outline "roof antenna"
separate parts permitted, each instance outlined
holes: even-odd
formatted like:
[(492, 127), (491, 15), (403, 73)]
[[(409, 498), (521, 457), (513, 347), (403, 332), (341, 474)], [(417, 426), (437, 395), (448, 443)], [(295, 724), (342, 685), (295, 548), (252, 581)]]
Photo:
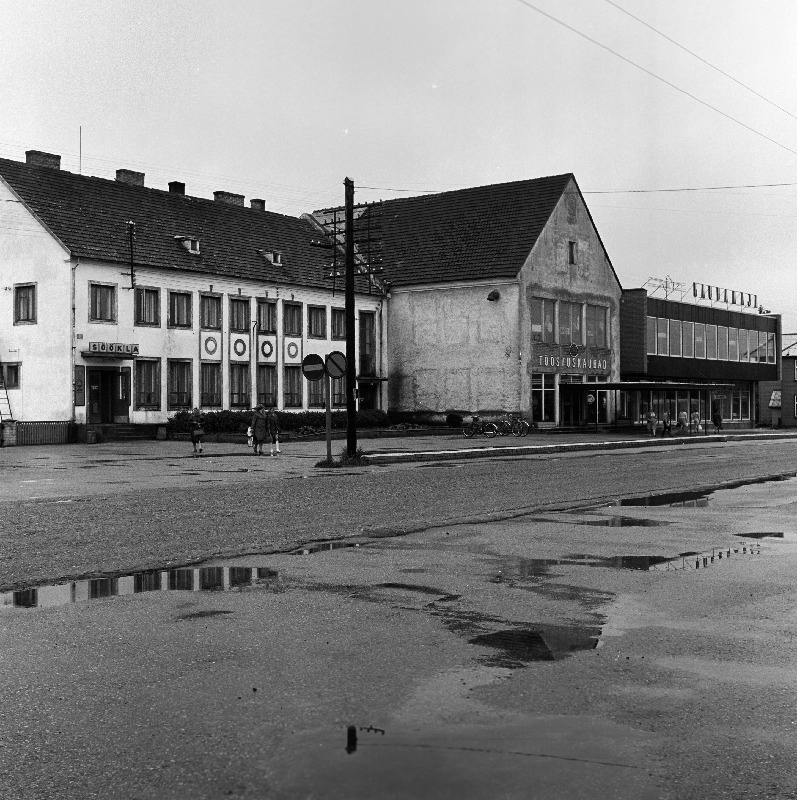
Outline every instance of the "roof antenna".
[(79, 174), (83, 175), (82, 174), (82, 126), (79, 126)]

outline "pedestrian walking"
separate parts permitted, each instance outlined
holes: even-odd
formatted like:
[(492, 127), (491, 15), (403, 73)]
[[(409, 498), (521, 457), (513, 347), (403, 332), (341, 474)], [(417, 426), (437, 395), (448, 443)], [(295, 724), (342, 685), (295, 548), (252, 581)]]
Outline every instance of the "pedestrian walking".
[(719, 433), (722, 429), (722, 415), (719, 403), (715, 402), (712, 409), (712, 422), (715, 428), (715, 433)]
[(688, 415), (686, 411), (682, 410), (678, 415), (677, 427), (683, 431), (685, 431), (688, 426)]
[(650, 435), (655, 437), (656, 433), (657, 423), (658, 422), (656, 413), (652, 408), (647, 415), (647, 430)]
[(189, 422), (190, 430), (190, 436), (193, 447), (193, 451), (195, 455), (202, 453), (203, 447), (203, 438), (205, 434), (203, 423), (203, 418), (198, 408), (193, 408)]
[(267, 416), (265, 408), (262, 404), (258, 404), (255, 408), (251, 419), (250, 426), (253, 443), (253, 455), (263, 455), (263, 447), (268, 435), (268, 429)]
[(268, 431), (271, 442), (271, 450), (270, 455), (275, 457), (275, 447), (276, 449), (276, 455), (280, 454), (279, 437), (279, 418), (276, 409), (272, 406), (268, 408), (267, 417), (267, 421)]
[(663, 425), (662, 436), (671, 436), (671, 430), (672, 424), (671, 415), (669, 411), (665, 410), (663, 414)]

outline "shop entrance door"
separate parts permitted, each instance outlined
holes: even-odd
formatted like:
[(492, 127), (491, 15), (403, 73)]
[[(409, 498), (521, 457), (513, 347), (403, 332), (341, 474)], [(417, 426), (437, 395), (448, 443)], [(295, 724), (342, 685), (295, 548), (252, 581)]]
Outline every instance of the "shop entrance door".
[(129, 367), (115, 368), (91, 368), (87, 370), (89, 392), (88, 403), (88, 424), (96, 424), (129, 423), (130, 390), (130, 375), (131, 371)]
[(560, 384), (559, 390), (560, 398), (560, 426), (567, 427), (577, 426), (583, 424), (582, 401), (582, 390), (566, 385)]

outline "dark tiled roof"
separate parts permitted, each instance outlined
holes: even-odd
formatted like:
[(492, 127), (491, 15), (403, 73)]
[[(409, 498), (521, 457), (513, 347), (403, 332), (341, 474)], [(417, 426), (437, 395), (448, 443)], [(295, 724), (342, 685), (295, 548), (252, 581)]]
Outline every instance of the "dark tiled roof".
[[(326, 278), (323, 266), (328, 252), (309, 245), (311, 241), (322, 237), (303, 219), (127, 184), (119, 181), (83, 176), (64, 171), (0, 158), (0, 175), (76, 257), (129, 264), (128, 220), (136, 222), (135, 259), (136, 265), (185, 270), (237, 278), (246, 278), (286, 285), (331, 288), (331, 279)], [(200, 255), (191, 255), (174, 236), (190, 236), (200, 240)], [(282, 267), (269, 263), (257, 250), (282, 252)], [(367, 285), (359, 278), (357, 290), (367, 290)]]
[(385, 201), (382, 205), (384, 260), (384, 278), (394, 286), (511, 277), (517, 276), (570, 181), (576, 182), (572, 173), (535, 179), (491, 185), (430, 195)]

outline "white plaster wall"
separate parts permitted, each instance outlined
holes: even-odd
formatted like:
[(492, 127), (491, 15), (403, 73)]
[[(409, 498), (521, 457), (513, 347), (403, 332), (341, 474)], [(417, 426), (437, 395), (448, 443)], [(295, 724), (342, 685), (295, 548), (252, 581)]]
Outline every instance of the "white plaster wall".
[[(519, 357), (517, 342), (518, 310), (518, 286), (511, 282), (487, 283), (404, 288), (394, 289), (388, 302), (389, 408), (402, 411), (467, 412), (518, 409)], [(494, 288), (500, 292), (500, 299), (491, 303), (486, 297)]]
[[(72, 419), (71, 330), (71, 268), (68, 252), (37, 220), (0, 178), (0, 361), (21, 363), (20, 389), (7, 390), (13, 417), (20, 421), (63, 421)], [(37, 319), (35, 324), (14, 324), (14, 285), (21, 283), (36, 283)]]
[[(197, 406), (200, 398), (200, 345), (199, 311), (200, 293), (222, 294), (222, 405), (229, 408), (229, 297), (248, 297), (250, 301), (250, 319), (253, 324), (257, 318), (257, 299), (277, 299), (277, 352), (278, 407), (282, 408), (284, 349), (282, 303), (287, 302), (303, 303), (303, 337), (286, 337), (300, 344), (300, 359), (311, 352), (324, 356), (335, 349), (345, 353), (345, 340), (331, 340), (331, 308), (344, 308), (344, 298), (342, 290), (333, 297), (331, 291), (267, 285), (253, 281), (238, 280), (203, 274), (144, 268), (136, 268), (137, 286), (160, 288), (160, 327), (134, 326), (134, 292), (126, 288), (130, 286), (129, 277), (121, 274), (127, 267), (102, 263), (81, 263), (76, 272), (76, 363), (92, 366), (115, 365), (134, 366), (132, 361), (82, 359), (80, 354), (93, 341), (139, 344), (139, 358), (161, 358), (161, 407), (159, 411), (135, 409), (135, 374), (133, 379), (130, 421), (136, 423), (164, 422), (170, 414), (167, 407), (167, 359), (190, 359), (193, 363), (193, 398)], [(117, 319), (115, 323), (89, 323), (89, 286), (91, 282), (117, 284)], [(173, 329), (168, 327), (169, 291), (191, 292), (192, 296), (192, 329)], [(383, 356), (380, 338), (380, 295), (356, 295), (355, 327), (358, 332), (360, 310), (375, 312), (377, 364)], [(326, 307), (327, 338), (322, 340), (308, 337), (308, 305)], [(251, 397), (256, 397), (256, 333), (250, 340), (250, 359)], [(308, 382), (302, 377), (303, 409), (308, 407)], [(77, 421), (85, 421), (85, 408), (77, 408)]]

